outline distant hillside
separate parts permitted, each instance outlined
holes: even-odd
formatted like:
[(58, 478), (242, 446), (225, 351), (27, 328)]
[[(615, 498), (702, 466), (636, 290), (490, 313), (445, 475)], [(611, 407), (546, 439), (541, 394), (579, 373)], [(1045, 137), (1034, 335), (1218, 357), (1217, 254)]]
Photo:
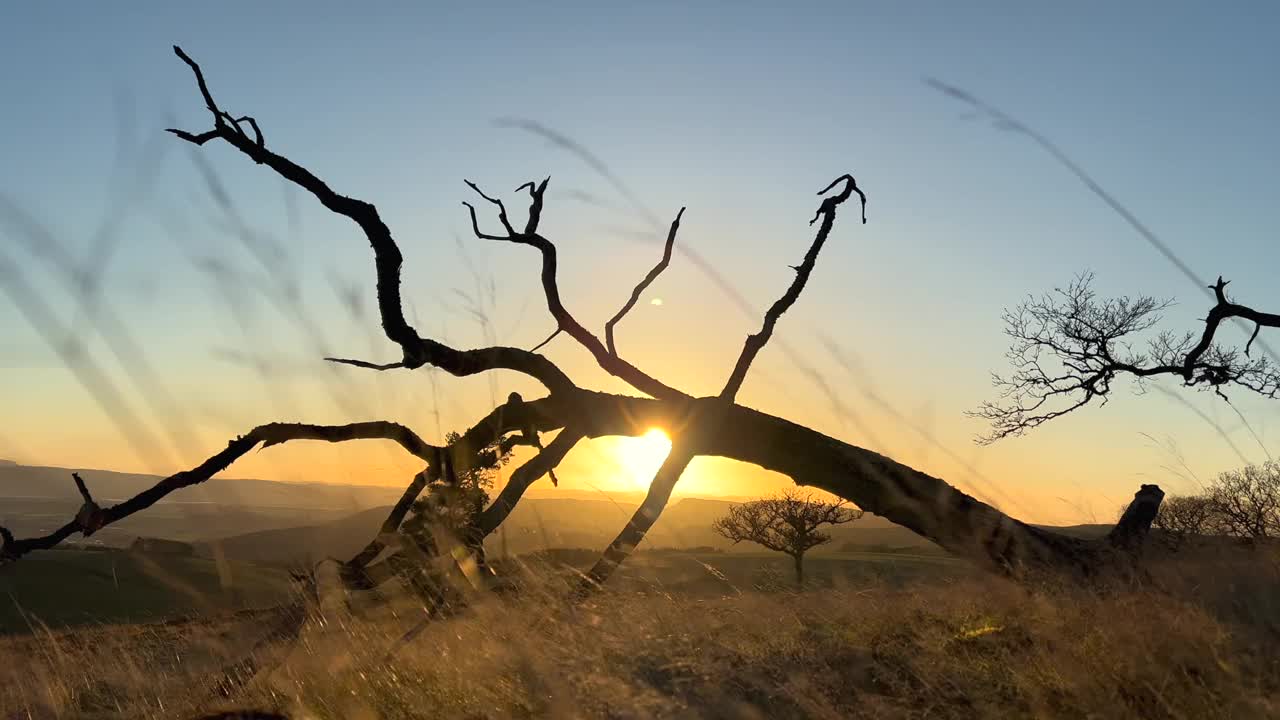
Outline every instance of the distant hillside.
[[(99, 531), (87, 540), (75, 535), (71, 542), (120, 547), (127, 546), (138, 536), (194, 541), (263, 530), (325, 523), (371, 507), (385, 506), (399, 498), (402, 488), (226, 479), (215, 479), (177, 491), (154, 506)], [(71, 478), (72, 469), (23, 465), (0, 461), (0, 523), (21, 537), (48, 533), (73, 518), (82, 501)], [(99, 470), (79, 470), (97, 499), (104, 504), (133, 496), (160, 481), (160, 476)]]
[[(604, 548), (616, 535), (635, 511), (638, 505), (599, 499), (552, 499), (537, 497), (523, 499), (499, 531), (489, 538), (486, 546), (493, 555), (522, 554), (555, 548)], [(232, 559), (276, 565), (295, 565), (313, 562), (328, 556), (347, 558), (359, 551), (375, 534), (389, 511), (389, 506), (367, 510), (330, 522), (230, 536), (202, 544), (199, 552), (208, 556), (219, 552)], [(760, 547), (745, 543), (734, 546), (712, 530), (712, 523), (736, 503), (714, 499), (688, 498), (676, 500), (659, 519), (646, 538), (643, 548), (709, 547), (739, 551), (758, 551)], [(848, 543), (870, 546), (880, 545), (927, 548), (933, 545), (919, 536), (872, 514), (858, 521), (832, 530), (833, 541), (826, 549), (833, 551)]]
[(329, 522), (313, 525), (259, 531), (211, 540), (200, 544), (196, 551), (206, 557), (222, 556), (233, 560), (280, 566), (295, 566), (311, 564), (326, 557), (348, 558), (357, 552), (374, 537), (391, 507), (390, 506), (367, 510)]
[(111, 550), (61, 548), (32, 554), (20, 562), (0, 568), (0, 633), (26, 632), (39, 621), (55, 627), (88, 623), (131, 622), (163, 619), (176, 616), (270, 606), (290, 596), (291, 584), (284, 571), (236, 562), (218, 564), (207, 559)]
[(607, 502), (623, 502), (633, 505), (638, 505), (645, 498), (645, 492), (639, 491), (581, 489), (554, 487), (542, 482), (530, 488), (524, 494), (524, 499), (550, 499), (601, 500)]
[[(122, 548), (142, 536), (198, 543), (197, 552), (207, 557), (217, 551), (232, 559), (275, 565), (296, 565), (326, 557), (349, 557), (371, 540), (402, 489), (393, 487), (282, 483), (273, 481), (216, 479), (174, 493), (171, 499), (97, 532), (88, 542)], [(521, 502), (501, 530), (487, 541), (493, 555), (526, 553), (555, 548), (605, 548), (637, 509), (642, 494), (537, 488)], [(60, 526), (75, 514), (80, 500), (68, 469), (0, 464), (0, 522), (20, 536), (44, 534)], [(757, 551), (759, 547), (745, 542), (734, 546), (712, 530), (712, 523), (737, 502), (729, 499), (678, 498), (668, 507), (648, 535), (642, 548), (709, 547), (734, 551)], [(817, 551), (830, 552), (849, 547), (937, 548), (929, 540), (870, 513), (854, 523), (830, 529), (834, 541)], [(105, 471), (82, 471), (97, 497), (106, 500), (127, 497), (157, 482), (157, 476)], [(1084, 537), (1097, 537), (1111, 526), (1081, 525), (1056, 530)]]
[[(249, 479), (215, 479), (177, 491), (161, 502), (170, 503), (200, 503), (261, 508), (327, 509), (352, 511), (395, 502), (403, 488), (315, 483), (294, 483)], [(35, 498), (79, 501), (79, 496), (71, 478), (72, 469), (53, 467), (19, 465), (15, 463), (0, 462), (0, 498)], [(154, 475), (85, 469), (78, 470), (87, 481), (96, 498), (103, 500), (118, 500), (130, 497), (158, 482), (162, 478)]]
[[(137, 537), (144, 536), (186, 541), (205, 540), (228, 535), (326, 522), (348, 516), (352, 511), (297, 508), (265, 508), (194, 503), (161, 503), (102, 529), (86, 540), (77, 534), (68, 541), (73, 543), (126, 547)], [(46, 534), (61, 526), (74, 517), (80, 506), (79, 501), (24, 498), (20, 499), (0, 497), (0, 523), (20, 537)]]
[(1076, 537), (1084, 539), (1094, 539), (1099, 538), (1105, 535), (1113, 529), (1114, 525), (1110, 524), (1080, 524), (1082, 525), (1062, 526), (1049, 526), (1043, 525), (1037, 526), (1062, 534)]
[[(352, 556), (373, 538), (390, 510), (390, 505), (364, 511), (332, 521), (310, 525), (242, 534), (209, 541), (201, 545), (199, 552), (205, 555), (220, 553), (231, 559), (265, 564), (290, 566), (312, 563), (326, 557), (346, 558)], [(507, 551), (513, 553), (524, 553), (547, 548), (570, 547), (595, 547), (608, 542), (634, 510), (635, 506), (618, 505), (602, 500), (551, 500), (535, 498), (522, 501), (505, 524)], [(490, 538), (491, 551), (502, 552), (502, 532)]]

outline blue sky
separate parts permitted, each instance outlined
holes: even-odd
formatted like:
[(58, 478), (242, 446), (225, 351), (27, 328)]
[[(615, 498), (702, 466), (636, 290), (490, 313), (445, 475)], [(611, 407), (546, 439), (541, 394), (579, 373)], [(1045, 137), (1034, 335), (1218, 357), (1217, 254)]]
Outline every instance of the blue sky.
[[(988, 371), (1002, 368), (1001, 308), (1092, 268), (1100, 290), (1178, 297), (1168, 327), (1191, 329), (1206, 307), (1204, 296), (1065, 170), (1021, 135), (1000, 130), (921, 82), (934, 76), (994, 103), (1055, 141), (1159, 234), (1199, 275), (1228, 277), (1241, 303), (1280, 308), (1274, 273), (1280, 258), (1272, 212), (1280, 154), (1273, 130), (1280, 125), (1280, 7), (1274, 4), (1090, 3), (701, 3), (444, 5), (228, 2), (216, 5), (47, 3), (6, 8), (0, 30), (0, 97), (4, 97), (0, 195), (42, 221), (78, 256), (86, 255), (105, 212), (138, 187), (139, 166), (154, 165), (150, 186), (123, 214), (113, 252), (93, 268), (172, 395), (198, 415), (195, 448), (144, 457), (121, 446), (119, 432), (5, 297), (0, 304), (0, 453), (30, 462), (158, 469), (190, 461), (237, 429), (278, 417), (335, 422), (389, 415), (434, 432), (424, 377), (333, 379), (286, 313), (250, 291), (237, 291), (250, 319), (242, 326), (193, 260), (213, 258), (251, 274), (262, 272), (220, 217), (190, 149), (160, 133), (169, 124), (199, 131), (210, 124), (189, 72), (170, 52), (176, 42), (200, 62), (222, 107), (257, 117), (272, 148), (315, 170), (339, 191), (376, 201), (406, 250), (406, 287), (422, 327), (465, 345), (484, 340), (452, 291), (474, 287), (455, 238), (462, 237), (471, 261), (500, 280), (493, 335), (500, 342), (531, 346), (550, 330), (526, 249), (470, 241), (463, 208), (464, 176), (505, 194), (530, 177), (553, 176), (545, 229), (563, 248), (562, 288), (581, 318), (602, 325), (657, 252), (625, 234), (651, 228), (608, 183), (578, 159), (526, 132), (494, 124), (509, 116), (535, 120), (593, 149), (663, 223), (687, 205), (680, 241), (707, 257), (760, 309), (774, 300), (807, 245), (817, 189), (851, 171), (870, 197), (868, 226), (842, 220), (804, 297), (779, 331), (859, 407), (867, 384), (938, 441), (932, 446), (893, 417), (865, 407), (885, 451), (964, 485), (956, 456), (1047, 520), (1079, 515), (1081, 501), (1102, 512), (1175, 461), (1141, 432), (1179, 449), (1201, 476), (1280, 450), (1279, 407), (1240, 397), (1259, 444), (1229, 408), (1198, 394), (1182, 393), (1193, 407), (1225, 424), (1229, 443), (1191, 410), (1159, 393), (1129, 394), (1017, 440), (978, 450), (969, 440), (982, 426), (961, 414), (989, 396)], [(385, 360), (395, 353), (340, 308), (333, 284), (371, 292), (368, 247), (353, 229), (223, 146), (199, 153), (230, 191), (241, 219), (288, 250), (309, 312), (333, 350)], [(697, 393), (717, 390), (755, 319), (738, 312), (690, 263), (678, 260), (654, 289), (665, 304), (641, 306), (620, 329), (619, 345), (637, 362)], [(765, 354), (742, 400), (859, 443), (869, 440), (832, 412), (775, 347)], [(532, 387), (506, 375), (496, 381), (437, 379), (445, 429), (479, 417), (493, 393)], [(73, 327), (78, 310), (9, 226), (0, 230), (0, 251)], [(400, 465), (365, 476), (358, 463), (308, 448), (246, 466), (242, 474), (288, 477), (306, 453), (347, 469), (321, 479), (391, 482)], [(85, 343), (149, 424), (161, 423), (99, 338)], [(273, 385), (218, 353), (229, 348), (271, 359), (288, 376)], [(567, 342), (548, 351), (587, 382), (617, 389)], [(817, 341), (826, 334), (863, 362), (865, 377), (849, 379)]]

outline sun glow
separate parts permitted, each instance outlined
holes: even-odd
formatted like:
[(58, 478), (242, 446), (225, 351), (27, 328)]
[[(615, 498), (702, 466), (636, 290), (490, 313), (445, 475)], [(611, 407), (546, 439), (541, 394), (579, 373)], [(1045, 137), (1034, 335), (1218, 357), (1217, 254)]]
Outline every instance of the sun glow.
[(651, 428), (642, 436), (635, 438), (620, 438), (617, 452), (619, 462), (625, 474), (623, 482), (639, 488), (647, 488), (656, 472), (671, 449), (671, 440), (661, 428)]

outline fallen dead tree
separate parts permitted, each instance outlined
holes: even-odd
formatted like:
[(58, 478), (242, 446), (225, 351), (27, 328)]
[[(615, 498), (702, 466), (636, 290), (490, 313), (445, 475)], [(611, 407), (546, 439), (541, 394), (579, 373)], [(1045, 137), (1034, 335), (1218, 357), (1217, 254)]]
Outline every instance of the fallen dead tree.
[[(684, 210), (671, 222), (662, 257), (603, 329), (604, 339), (580, 323), (560, 299), (557, 274), (557, 246), (542, 233), (541, 220), (549, 179), (526, 183), (515, 190), (528, 196), (524, 225), (514, 223), (503, 200), (466, 181), (473, 192), (495, 210), (499, 231), (483, 231), (476, 207), (465, 202), (476, 238), (532, 248), (541, 259), (540, 282), (556, 331), (543, 344), (563, 334), (586, 349), (602, 369), (628, 383), (639, 395), (604, 393), (581, 387), (537, 349), (497, 346), (462, 350), (422, 335), (404, 317), (400, 281), (402, 255), (393, 234), (372, 203), (338, 193), (307, 168), (270, 149), (255, 118), (232, 115), (217, 104), (197, 63), (175, 46), (175, 53), (191, 68), (214, 125), (201, 133), (171, 128), (173, 135), (197, 146), (223, 144), (307, 192), (331, 212), (350, 219), (373, 249), (377, 302), (383, 333), (401, 357), (386, 363), (338, 357), (327, 360), (376, 372), (409, 371), (429, 365), (460, 377), (500, 370), (516, 371), (540, 383), (547, 393), (531, 401), (514, 394), (447, 446), (430, 445), (408, 427), (388, 422), (318, 425), (274, 423), (253, 428), (194, 468), (175, 474), (129, 500), (104, 508), (96, 504), (87, 485), (76, 477), (85, 504), (75, 518), (48, 535), (19, 539), (1, 527), (0, 561), (12, 562), (31, 552), (51, 548), (77, 532), (85, 535), (145, 509), (170, 493), (207, 480), (253, 449), (301, 440), (340, 442), (389, 438), (424, 463), (367, 548), (342, 564), (342, 581), (352, 587), (372, 587), (423, 560), (399, 530), (414, 501), (430, 483), (453, 481), (461, 472), (493, 462), (495, 454), (523, 444), (537, 452), (515, 471), (499, 495), (456, 538), (455, 568), (469, 579), (483, 581), (483, 540), (503, 523), (531, 483), (553, 471), (581, 439), (608, 436), (639, 436), (658, 425), (672, 437), (672, 450), (658, 471), (642, 504), (584, 579), (584, 591), (600, 585), (627, 558), (661, 514), (686, 466), (699, 455), (732, 458), (786, 475), (797, 484), (822, 489), (910, 529), (976, 564), (1013, 576), (1040, 570), (1090, 576), (1139, 549), (1164, 495), (1156, 485), (1143, 485), (1114, 531), (1099, 541), (1086, 541), (1027, 525), (935, 478), (889, 458), (790, 421), (739, 404), (735, 399), (759, 352), (768, 344), (781, 317), (800, 297), (845, 204), (856, 194), (866, 223), (866, 197), (851, 175), (842, 175), (817, 194), (823, 197), (810, 224), (818, 228), (786, 291), (767, 309), (759, 332), (749, 335), (719, 394), (696, 398), (629, 362), (617, 349), (616, 328), (669, 262)], [(1184, 363), (1164, 359), (1150, 369), (1106, 355), (1107, 348), (1081, 340), (1104, 364), (1079, 371), (1085, 376), (1070, 389), (1099, 397), (1118, 373), (1183, 375), (1189, 384), (1221, 385), (1233, 367), (1249, 379), (1259, 377), (1256, 364), (1235, 365), (1211, 343), (1218, 322), (1235, 317), (1274, 327), (1278, 318), (1228, 302), (1221, 282), (1202, 342), (1166, 345), (1170, 357), (1182, 351)], [(1002, 433), (1000, 410), (992, 408), (988, 416)], [(1028, 418), (1026, 407), (1013, 410), (1015, 424)]]

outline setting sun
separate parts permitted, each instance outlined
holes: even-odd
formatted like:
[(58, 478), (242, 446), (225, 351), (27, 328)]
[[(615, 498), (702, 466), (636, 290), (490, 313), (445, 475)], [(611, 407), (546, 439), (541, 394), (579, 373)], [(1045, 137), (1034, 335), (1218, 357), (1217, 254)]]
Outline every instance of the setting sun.
[(655, 427), (650, 429), (642, 436), (635, 438), (622, 438), (618, 440), (618, 460), (625, 474), (620, 480), (625, 484), (641, 488), (647, 488), (656, 472), (671, 449), (671, 442), (664, 430)]

